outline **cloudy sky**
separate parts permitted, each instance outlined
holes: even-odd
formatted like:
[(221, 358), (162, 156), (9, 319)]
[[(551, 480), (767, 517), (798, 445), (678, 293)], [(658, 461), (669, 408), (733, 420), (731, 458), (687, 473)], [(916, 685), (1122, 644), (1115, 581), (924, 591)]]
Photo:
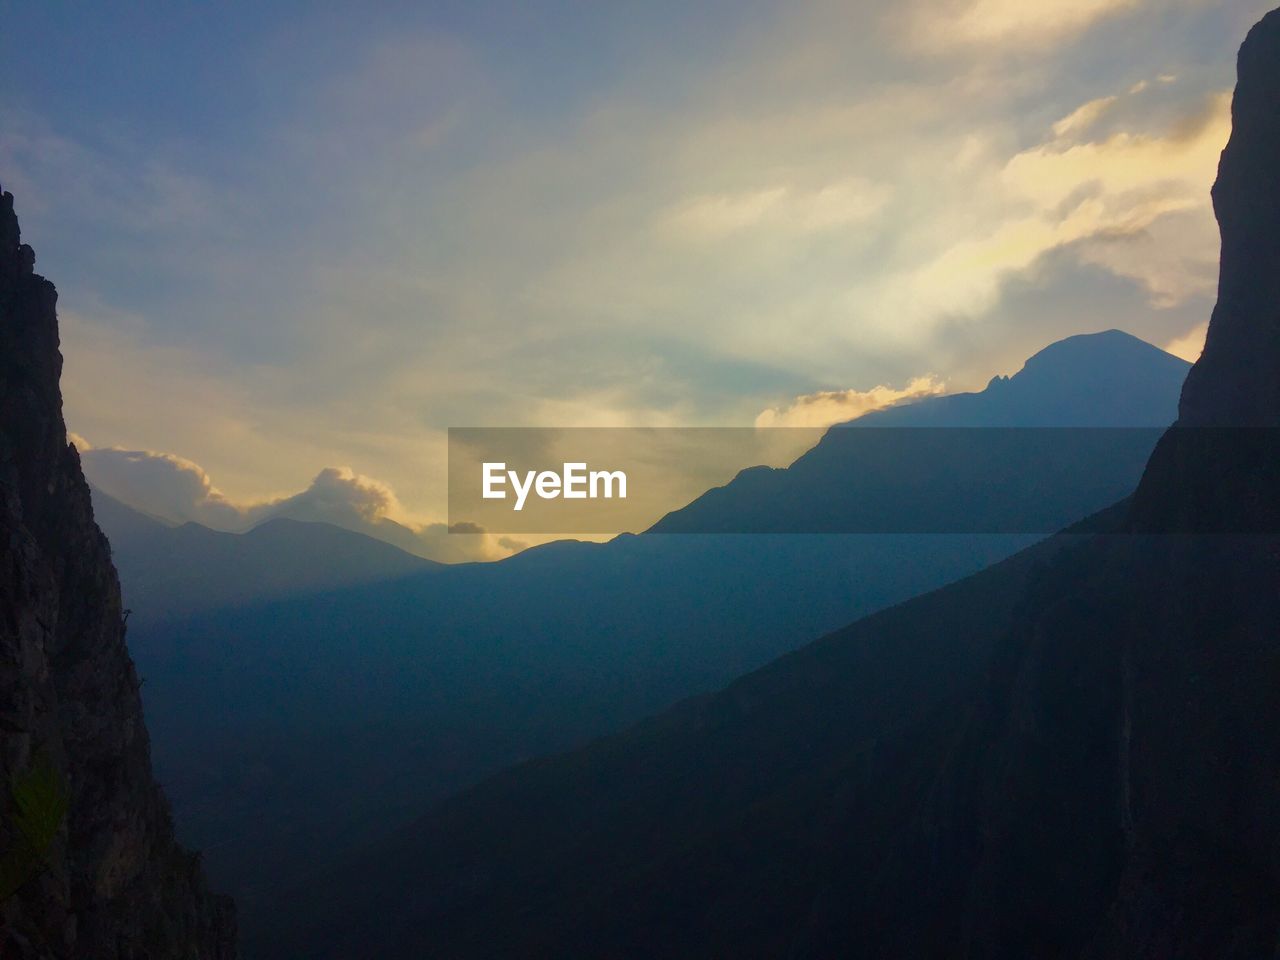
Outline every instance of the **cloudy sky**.
[[(857, 0), (840, 3), (699, 2), (185, 5), (0, 3), (0, 183), (15, 194), (25, 236), (60, 293), (67, 423), (117, 471), (176, 476), (173, 511), (238, 510), (305, 491), (351, 492), (372, 515), (421, 525), (443, 516), (447, 426), (811, 424), (899, 396), (979, 387), (1058, 337), (1116, 327), (1193, 356), (1213, 297), (1218, 244), (1207, 193), (1227, 134), (1235, 48), (1272, 0)], [(172, 455), (164, 470), (122, 450)]]

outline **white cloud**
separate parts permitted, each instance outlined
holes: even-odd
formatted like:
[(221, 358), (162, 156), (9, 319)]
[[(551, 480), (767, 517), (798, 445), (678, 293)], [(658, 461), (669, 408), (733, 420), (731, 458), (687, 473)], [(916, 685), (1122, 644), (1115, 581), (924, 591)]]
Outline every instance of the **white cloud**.
[(867, 390), (824, 391), (797, 397), (790, 403), (782, 407), (766, 409), (757, 416), (754, 425), (758, 427), (823, 427), (851, 420), (866, 413), (902, 402), (944, 394), (946, 384), (930, 375), (915, 378), (901, 388), (880, 385)]

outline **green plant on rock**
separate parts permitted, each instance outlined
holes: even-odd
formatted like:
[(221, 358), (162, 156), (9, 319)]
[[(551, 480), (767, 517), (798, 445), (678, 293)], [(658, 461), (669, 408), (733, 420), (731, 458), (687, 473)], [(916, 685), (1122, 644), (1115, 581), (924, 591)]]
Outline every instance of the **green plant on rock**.
[(65, 782), (47, 754), (42, 752), (36, 756), (27, 772), (14, 776), (10, 785), (13, 837), (10, 847), (0, 858), (0, 902), (5, 901), (48, 865), (47, 858), (67, 813), (69, 797)]

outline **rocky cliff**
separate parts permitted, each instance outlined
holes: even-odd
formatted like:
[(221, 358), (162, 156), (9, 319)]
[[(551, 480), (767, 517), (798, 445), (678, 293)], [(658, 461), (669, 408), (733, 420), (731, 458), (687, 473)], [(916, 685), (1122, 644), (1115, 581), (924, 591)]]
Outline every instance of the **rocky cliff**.
[(1186, 379), (1179, 419), (1186, 426), (1280, 426), (1280, 228), (1280, 172), (1276, 169), (1280, 154), (1280, 9), (1263, 18), (1244, 41), (1238, 57), (1238, 82), (1232, 105), (1233, 133), (1221, 159), (1213, 199), (1222, 241), (1219, 295), (1211, 320), (1204, 352)]
[(171, 958), (215, 960), (237, 956), (232, 903), (207, 891), (197, 856), (177, 846), (166, 801), (153, 777), (137, 679), (127, 648), (119, 585), (107, 542), (97, 527), (76, 449), (67, 443), (59, 383), (61, 364), (53, 284), (34, 273), (34, 252), (21, 241), (11, 193), (0, 193), (0, 897), (0, 956), (7, 958)]

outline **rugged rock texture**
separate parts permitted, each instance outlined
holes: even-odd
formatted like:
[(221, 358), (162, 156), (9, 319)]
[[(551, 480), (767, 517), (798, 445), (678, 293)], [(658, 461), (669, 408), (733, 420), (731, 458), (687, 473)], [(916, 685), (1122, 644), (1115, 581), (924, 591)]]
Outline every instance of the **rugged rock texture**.
[[(153, 778), (135, 671), (126, 647), (119, 586), (106, 540), (94, 523), (90, 499), (76, 450), (67, 443), (59, 384), (61, 368), (53, 284), (33, 273), (34, 252), (21, 242), (11, 194), (2, 193), (0, 199), (0, 775), (0, 851), (8, 870), (31, 876), (0, 907), (0, 957), (49, 958), (222, 960), (236, 956), (234, 914), (230, 901), (207, 892), (197, 857), (176, 845), (167, 803)], [(14, 868), (26, 840), (18, 824), (21, 804), (14, 788), (34, 771), (45, 770), (67, 799), (66, 813), (37, 871)]]

